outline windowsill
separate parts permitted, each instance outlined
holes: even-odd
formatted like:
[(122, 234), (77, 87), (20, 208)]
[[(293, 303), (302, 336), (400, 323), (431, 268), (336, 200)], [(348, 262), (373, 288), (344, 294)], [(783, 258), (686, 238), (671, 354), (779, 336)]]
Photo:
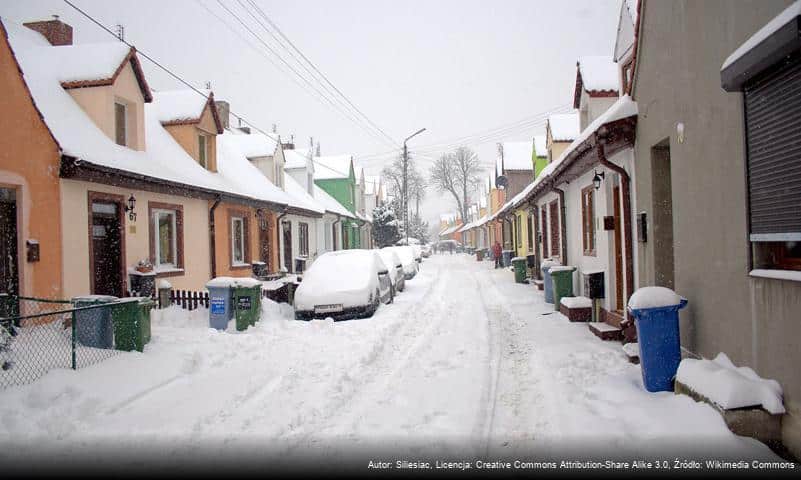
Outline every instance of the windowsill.
[(230, 265), (230, 269), (232, 270), (236, 270), (249, 269), (253, 266), (249, 263), (235, 263)]
[(749, 272), (750, 277), (792, 281), (801, 282), (801, 271), (772, 269), (756, 269)]
[(167, 267), (155, 268), (154, 271), (156, 274), (157, 278), (166, 277), (181, 276), (185, 274), (185, 270), (183, 268)]

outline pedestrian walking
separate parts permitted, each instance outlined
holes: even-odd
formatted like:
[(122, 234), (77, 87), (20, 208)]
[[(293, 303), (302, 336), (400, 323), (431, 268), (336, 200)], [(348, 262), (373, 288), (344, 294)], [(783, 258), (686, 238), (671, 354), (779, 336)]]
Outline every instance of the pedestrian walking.
[(492, 248), (493, 255), (495, 260), (495, 268), (501, 268), (502, 252), (502, 248), (499, 242), (497, 241), (496, 241)]
[(449, 251), (452, 256), (454, 249), (454, 243), (455, 242), (451, 241), (448, 243), (449, 247)]

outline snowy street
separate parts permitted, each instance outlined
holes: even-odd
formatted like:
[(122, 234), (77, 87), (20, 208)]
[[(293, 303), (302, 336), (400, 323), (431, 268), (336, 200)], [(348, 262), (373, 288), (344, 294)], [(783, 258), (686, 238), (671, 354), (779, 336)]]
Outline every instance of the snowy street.
[(668, 456), (710, 445), (734, 458), (776, 458), (762, 443), (732, 435), (713, 408), (672, 393), (649, 394), (642, 388), (639, 367), (628, 363), (618, 343), (598, 340), (583, 323), (571, 323), (553, 309), (531, 285), (514, 284), (512, 274), (467, 255), (431, 256), (392, 305), (383, 305), (373, 318), (340, 322), (292, 320), (291, 307), (268, 302), (259, 324), (245, 332), (208, 330), (206, 309), (190, 313), (176, 308), (154, 313), (153, 340), (142, 353), (126, 353), (79, 371), (55, 370), (33, 384), (0, 391), (0, 459), (39, 454), (51, 446), (54, 455), (103, 461), (102, 449), (135, 447), (138, 453), (157, 446), (149, 455), (166, 460), (180, 454), (193, 455), (200, 448), (212, 448), (216, 455), (236, 455), (244, 450), (294, 455), (316, 452), (334, 459), (353, 452), (376, 449), (396, 456), (435, 455), (451, 458), (521, 457), (546, 454), (557, 446), (608, 445), (611, 451), (650, 453), (641, 444)]

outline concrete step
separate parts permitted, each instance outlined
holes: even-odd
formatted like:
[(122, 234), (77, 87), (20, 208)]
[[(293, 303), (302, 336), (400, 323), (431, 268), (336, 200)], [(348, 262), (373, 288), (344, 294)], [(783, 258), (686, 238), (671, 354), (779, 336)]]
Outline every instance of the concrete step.
[(603, 340), (622, 340), (622, 330), (618, 327), (602, 322), (589, 322), (588, 326), (591, 332)]
[(540, 290), (544, 290), (544, 284), (543, 280), (535, 279), (534, 278), (533, 282), (537, 289)]

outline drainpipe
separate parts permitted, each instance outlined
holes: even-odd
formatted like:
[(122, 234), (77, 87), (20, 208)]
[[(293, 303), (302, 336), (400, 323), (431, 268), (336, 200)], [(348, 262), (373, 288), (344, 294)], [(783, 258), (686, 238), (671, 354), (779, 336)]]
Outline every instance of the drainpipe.
[[(281, 214), (277, 217), (276, 222), (276, 226), (277, 238), (276, 247), (279, 251), (278, 265), (276, 272), (280, 272), (282, 267), (281, 262), (281, 257), (283, 249), (280, 248), (281, 244), (281, 221), (287, 214), (288, 209), (284, 207), (281, 212)], [(290, 258), (290, 266), (293, 264)]]
[(555, 186), (551, 188), (558, 193), (560, 208), (560, 228), (562, 263), (564, 265), (568, 265), (567, 239), (566, 236), (566, 214), (565, 195), (565, 191)]
[(630, 178), (627, 172), (623, 168), (608, 161), (602, 140), (596, 132), (595, 138), (597, 155), (602, 166), (619, 174), (621, 178), (621, 184), (623, 199), (624, 235), (625, 254), (626, 264), (625, 280), (626, 288), (626, 305), (634, 287), (633, 270), (632, 218), (631, 211)]
[[(341, 234), (341, 228), (337, 229), (338, 228), (333, 228), (334, 236), (332, 240), (332, 247), (334, 251), (336, 250), (336, 246), (337, 242), (336, 233), (338, 230)], [(341, 215), (337, 214), (337, 216), (336, 214), (337, 220), (331, 225), (335, 227), (338, 224), (342, 225), (341, 224), (341, 219), (342, 219)]]
[(221, 201), (221, 196), (217, 195), (212, 205), (209, 210), (209, 233), (210, 255), (210, 268), (211, 278), (216, 278), (216, 243), (215, 220), (215, 211)]

